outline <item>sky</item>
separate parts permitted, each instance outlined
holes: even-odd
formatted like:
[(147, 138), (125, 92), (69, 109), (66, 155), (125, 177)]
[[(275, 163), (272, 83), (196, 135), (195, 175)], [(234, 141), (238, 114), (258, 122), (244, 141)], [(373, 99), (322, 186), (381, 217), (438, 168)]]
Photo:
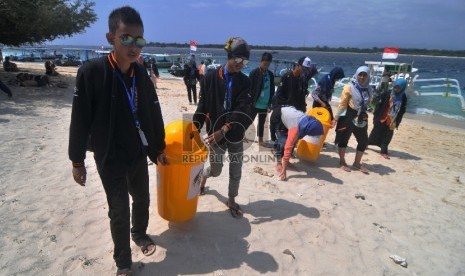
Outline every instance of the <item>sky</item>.
[(136, 0), (129, 1), (115, 0), (96, 0), (94, 9), (99, 19), (82, 33), (69, 38), (55, 40), (50, 44), (61, 45), (108, 45), (105, 38), (108, 27), (107, 21), (109, 13), (115, 8), (125, 5), (130, 5), (140, 12), (145, 28), (144, 38), (152, 42), (168, 42), (187, 43), (192, 39), (200, 44), (222, 44), (230, 36), (242, 36), (250, 45), (287, 46), (305, 46), (352, 47), (363, 48), (382, 47), (417, 48), (453, 50), (465, 50), (465, 0), (360, 0), (356, 1), (338, 0), (251, 0), (247, 1), (233, 0), (201, 0), (197, 1), (163, 0), (150, 1)]

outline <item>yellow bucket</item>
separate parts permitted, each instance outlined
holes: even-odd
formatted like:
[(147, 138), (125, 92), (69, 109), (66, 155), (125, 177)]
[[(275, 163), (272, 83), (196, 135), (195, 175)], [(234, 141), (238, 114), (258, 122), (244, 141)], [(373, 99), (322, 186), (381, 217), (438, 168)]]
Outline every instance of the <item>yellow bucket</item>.
[(331, 127), (331, 116), (329, 112), (326, 108), (320, 107), (316, 107), (307, 112), (307, 115), (311, 115), (317, 119), (321, 122), (323, 126), (324, 132), (320, 139), (316, 141), (310, 137), (306, 136), (298, 142), (296, 150), (296, 154), (299, 158), (312, 161), (316, 161), (319, 156), (324, 143), (328, 132)]
[(157, 167), (157, 188), (158, 210), (160, 216), (165, 219), (172, 222), (184, 222), (192, 219), (196, 214), (198, 197), (200, 190), (200, 174), (208, 155), (208, 150), (202, 142), (198, 131), (192, 122), (179, 120), (168, 124), (165, 128), (165, 139), (166, 147), (165, 151), (169, 164), (166, 166), (159, 164)]

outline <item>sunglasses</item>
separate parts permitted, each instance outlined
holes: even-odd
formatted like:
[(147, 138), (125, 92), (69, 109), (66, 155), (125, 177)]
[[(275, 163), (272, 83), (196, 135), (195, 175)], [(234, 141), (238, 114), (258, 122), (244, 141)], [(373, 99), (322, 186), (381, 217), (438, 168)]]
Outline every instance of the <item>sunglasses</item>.
[(249, 60), (242, 58), (237, 57), (235, 58), (234, 59), (235, 63), (238, 64), (243, 64), (244, 66), (248, 64)]
[(146, 46), (146, 41), (143, 37), (139, 37), (135, 38), (128, 34), (124, 34), (120, 36), (120, 40), (121, 44), (125, 46), (129, 46), (132, 44), (133, 44), (138, 47), (141, 48), (145, 46)]

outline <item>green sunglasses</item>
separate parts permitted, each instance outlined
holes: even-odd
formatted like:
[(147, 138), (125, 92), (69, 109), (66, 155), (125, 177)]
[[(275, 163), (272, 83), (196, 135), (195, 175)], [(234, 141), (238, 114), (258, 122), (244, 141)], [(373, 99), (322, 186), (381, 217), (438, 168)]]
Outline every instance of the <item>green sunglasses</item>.
[(139, 37), (135, 38), (128, 34), (124, 34), (120, 36), (120, 41), (122, 45), (127, 46), (133, 44), (136, 46), (140, 48), (144, 47), (146, 45), (146, 41), (143, 37)]

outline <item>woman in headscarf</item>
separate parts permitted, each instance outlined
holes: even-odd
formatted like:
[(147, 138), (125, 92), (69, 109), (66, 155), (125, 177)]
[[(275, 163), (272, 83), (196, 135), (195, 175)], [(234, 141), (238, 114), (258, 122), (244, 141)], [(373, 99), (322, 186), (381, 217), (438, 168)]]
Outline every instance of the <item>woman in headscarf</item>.
[(376, 105), (374, 113), (374, 120), (373, 118), (374, 127), (371, 132), (369, 138), (369, 144), (379, 146), (381, 149), (381, 156), (389, 160), (388, 151), (388, 146), (393, 137), (394, 129), (397, 129), (406, 110), (407, 100), (405, 92), (407, 85), (406, 79), (398, 79), (394, 84), (392, 91), (389, 91), (381, 94), (379, 101)]
[(325, 75), (320, 79), (316, 88), (312, 93), (313, 103), (313, 107), (324, 107), (329, 111), (331, 116), (331, 120), (335, 119), (334, 118), (332, 110), (330, 103), (334, 89), (335, 83), (339, 80), (345, 77), (344, 70), (340, 67), (334, 67), (329, 73)]
[(368, 114), (366, 112), (372, 97), (372, 88), (369, 84), (370, 80), (369, 70), (367, 66), (360, 66), (357, 70), (349, 84), (344, 87), (341, 96), (341, 100), (337, 108), (334, 118), (337, 122), (335, 143), (338, 145), (338, 151), (340, 159), (340, 167), (345, 171), (350, 171), (345, 159), (345, 154), (348, 142), (353, 133), (358, 143), (353, 168), (362, 172), (368, 175), (368, 170), (361, 162), (362, 157), (368, 144), (368, 135), (367, 128)]

